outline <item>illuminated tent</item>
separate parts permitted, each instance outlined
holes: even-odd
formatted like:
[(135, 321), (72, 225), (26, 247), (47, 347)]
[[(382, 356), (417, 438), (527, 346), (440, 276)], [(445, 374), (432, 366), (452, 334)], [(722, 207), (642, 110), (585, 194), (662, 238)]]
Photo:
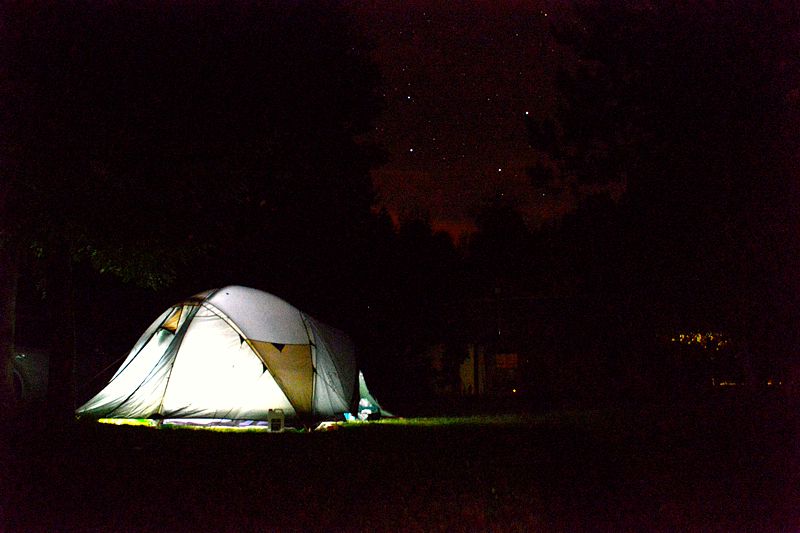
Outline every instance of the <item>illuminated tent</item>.
[(230, 286), (198, 295), (165, 311), (143, 334), (105, 388), (76, 411), (80, 418), (133, 418), (238, 421), (267, 420), (269, 409), (282, 409), (287, 418), (331, 419), (356, 409), (359, 399), (359, 376), (352, 343), (344, 333), (321, 323), (277, 297), (251, 288)]

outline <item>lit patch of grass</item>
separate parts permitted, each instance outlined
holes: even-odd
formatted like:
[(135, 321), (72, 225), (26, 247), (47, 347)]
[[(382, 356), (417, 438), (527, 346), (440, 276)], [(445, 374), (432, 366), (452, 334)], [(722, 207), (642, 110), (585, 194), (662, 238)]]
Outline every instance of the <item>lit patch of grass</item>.
[(463, 416), (403, 418), (382, 419), (368, 424), (373, 424), (396, 426), (460, 426), (483, 425), (518, 425), (527, 423), (527, 417), (523, 415), (498, 415), (494, 416), (482, 415), (477, 415), (473, 416)]
[[(96, 421), (102, 424), (122, 426), (131, 426), (146, 427), (158, 429), (179, 430), (194, 430), (225, 433), (270, 433), (269, 426), (232, 426), (208, 424), (202, 424), (198, 425), (190, 424), (182, 424), (164, 423), (158, 420), (148, 419), (122, 418), (101, 418)], [(283, 432), (304, 432), (304, 429), (297, 429), (287, 426), (283, 428)]]
[[(394, 426), (420, 426), (424, 427), (447, 426), (500, 426), (504, 427), (545, 425), (552, 424), (562, 425), (567, 424), (588, 425), (599, 421), (602, 417), (602, 412), (598, 410), (582, 411), (556, 411), (548, 413), (534, 415), (530, 414), (508, 414), (436, 417), (387, 418), (365, 424), (369, 425), (374, 424)], [(356, 425), (351, 423), (346, 426)]]
[(230, 426), (204, 425), (164, 424), (160, 427), (163, 429), (176, 430), (190, 430), (211, 432), (226, 433), (268, 433), (270, 428), (263, 426), (250, 426), (244, 427)]
[[(316, 431), (329, 431), (341, 429), (352, 429), (374, 427), (426, 427), (430, 428), (443, 427), (486, 427), (503, 428), (546, 426), (568, 426), (591, 427), (603, 424), (611, 414), (598, 410), (555, 411), (541, 414), (509, 414), (487, 415), (392, 418), (383, 418), (378, 420), (342, 422), (326, 422), (319, 425)], [(268, 426), (255, 426), (201, 425), (161, 423), (155, 420), (142, 419), (104, 418), (97, 421), (104, 424), (138, 426), (175, 430), (196, 430), (223, 433), (270, 433)], [(306, 432), (306, 430), (286, 426), (283, 432)]]
[(140, 419), (118, 418), (101, 418), (96, 421), (102, 424), (119, 425), (138, 426), (157, 427), (159, 422), (149, 419)]

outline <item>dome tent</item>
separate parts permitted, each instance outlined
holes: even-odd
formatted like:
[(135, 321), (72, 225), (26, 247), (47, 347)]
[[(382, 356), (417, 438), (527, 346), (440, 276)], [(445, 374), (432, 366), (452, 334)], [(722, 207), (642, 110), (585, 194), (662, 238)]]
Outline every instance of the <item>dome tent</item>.
[(318, 321), (277, 297), (259, 290), (238, 286), (230, 286), (197, 295), (166, 310), (143, 334), (104, 389), (75, 412), (79, 418), (152, 419), (179, 419), (185, 422), (215, 420), (230, 423), (268, 420), (269, 410), (282, 409), (286, 417), (308, 420), (332, 419), (354, 410), (359, 400), (359, 376), (352, 343), (345, 334)]

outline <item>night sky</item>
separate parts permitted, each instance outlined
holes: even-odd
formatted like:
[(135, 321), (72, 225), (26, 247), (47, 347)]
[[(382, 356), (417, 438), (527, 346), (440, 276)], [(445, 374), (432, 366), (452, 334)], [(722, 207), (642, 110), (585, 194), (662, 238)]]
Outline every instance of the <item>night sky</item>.
[(390, 162), (372, 173), (381, 203), (399, 220), (428, 215), (435, 229), (445, 229), (455, 236), (475, 228), (470, 214), (481, 200), (498, 193), (508, 194), (532, 226), (567, 209), (569, 201), (531, 187), (524, 168), (532, 162), (533, 154), (527, 143), (524, 121), (525, 113), (544, 113), (553, 102), (552, 78), (559, 65), (566, 61), (564, 52), (554, 44), (547, 28), (554, 15), (552, 2), (448, 3), (427, 0), (388, 4), (384, 2), (357, 1), (352, 4), (364, 32), (376, 45), (374, 55), (384, 75), (387, 109), (376, 125), (373, 138), (387, 150)]

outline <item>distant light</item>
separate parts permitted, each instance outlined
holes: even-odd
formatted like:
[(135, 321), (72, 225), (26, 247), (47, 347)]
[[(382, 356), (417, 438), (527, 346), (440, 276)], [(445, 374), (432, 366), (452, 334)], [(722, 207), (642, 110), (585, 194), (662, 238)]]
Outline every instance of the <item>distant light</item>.
[(415, 149), (411, 148), (410, 147), (409, 152), (414, 152), (414, 150)]
[(518, 390), (514, 388), (513, 390), (512, 388), (512, 393), (516, 393), (517, 391)]
[(498, 172), (502, 172), (502, 168), (498, 168)]
[(529, 115), (529, 112), (527, 111), (525, 111), (525, 115)]

